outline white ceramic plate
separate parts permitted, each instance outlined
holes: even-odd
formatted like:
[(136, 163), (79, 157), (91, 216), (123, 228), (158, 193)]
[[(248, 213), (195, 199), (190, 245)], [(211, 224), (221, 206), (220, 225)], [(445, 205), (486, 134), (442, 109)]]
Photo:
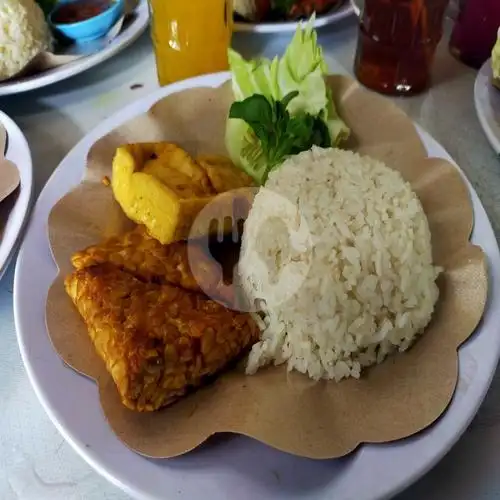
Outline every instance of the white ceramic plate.
[[(169, 93), (190, 87), (218, 85), (228, 78), (228, 73), (201, 77), (158, 90), (146, 98), (133, 103), (98, 126), (73, 149), (58, 167), (39, 198), (17, 263), (14, 288), (14, 312), (19, 345), (27, 372), (41, 403), (60, 432), (82, 457), (102, 475), (137, 499), (159, 500), (203, 498), (207, 500), (218, 500), (237, 496), (238, 500), (263, 500), (296, 498), (311, 500), (377, 500), (396, 494), (424, 474), (449, 450), (470, 423), (486, 393), (495, 370), (500, 352), (500, 337), (498, 333), (498, 305), (500, 301), (500, 253), (488, 218), (475, 192), (469, 185), (475, 213), (474, 242), (483, 248), (488, 257), (491, 282), (488, 308), (477, 332), (460, 350), (460, 380), (450, 408), (434, 426), (414, 437), (391, 444), (363, 446), (349, 456), (339, 460), (317, 461), (302, 459), (276, 451), (248, 438), (237, 436), (217, 439), (197, 450), (177, 459), (163, 460), (149, 460), (129, 450), (110, 429), (103, 416), (96, 384), (64, 365), (52, 347), (45, 327), (45, 305), (47, 292), (56, 275), (56, 269), (50, 252), (47, 235), (47, 222), (50, 211), (57, 200), (80, 182), (89, 148), (101, 137), (135, 116), (144, 112), (155, 102)], [(452, 160), (444, 149), (425, 132), (418, 129), (430, 155)]]
[(20, 187), (6, 199), (2, 203), (9, 204), (14, 203), (9, 213), (6, 225), (3, 234), (0, 238), (0, 279), (5, 272), (16, 249), (29, 214), (33, 197), (33, 190), (34, 186), (32, 161), (29, 146), (23, 134), (16, 124), (5, 114), (0, 111), (0, 122), (6, 129), (8, 138), (6, 158), (14, 163), (18, 168), (20, 175)]
[(488, 60), (482, 67), (476, 78), (474, 89), (475, 106), (480, 123), (491, 145), (496, 153), (500, 154), (500, 91), (492, 86), (492, 77), (491, 60)]
[(135, 41), (147, 28), (149, 21), (149, 13), (147, 0), (139, 0), (133, 20), (121, 33), (102, 49), (92, 54), (59, 67), (47, 71), (42, 73), (2, 83), (0, 81), (0, 96), (16, 94), (44, 87), (56, 83), (74, 76), (94, 67), (119, 53)]
[[(239, 32), (262, 33), (276, 33), (291, 32), (295, 31), (299, 23), (290, 21), (288, 22), (264, 22), (260, 23), (242, 22), (235, 22), (234, 27), (235, 31)], [(353, 8), (348, 0), (345, 0), (344, 3), (337, 8), (326, 14), (317, 17), (314, 24), (314, 28), (320, 28), (339, 21), (353, 14), (354, 12)]]

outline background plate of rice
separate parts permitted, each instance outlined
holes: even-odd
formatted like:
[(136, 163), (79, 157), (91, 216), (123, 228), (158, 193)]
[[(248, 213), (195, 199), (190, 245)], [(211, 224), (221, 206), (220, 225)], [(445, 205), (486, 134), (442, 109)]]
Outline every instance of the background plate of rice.
[[(98, 65), (119, 53), (133, 43), (144, 33), (148, 26), (149, 22), (149, 13), (147, 0), (139, 0), (133, 19), (120, 33), (120, 34), (102, 49), (91, 53), (72, 62), (40, 73), (5, 81), (0, 83), (0, 96), (13, 95), (41, 88), (70, 78)], [(78, 46), (70, 46), (74, 56), (78, 51)]]
[[(492, 228), (479, 199), (469, 183), (475, 215), (475, 226), (471, 241), (483, 248), (488, 259), (490, 276), (489, 304), (478, 330), (459, 351), (459, 381), (451, 406), (437, 423), (425, 431), (408, 439), (385, 445), (365, 445), (342, 460), (316, 461), (299, 458), (276, 451), (245, 437), (222, 438), (178, 459), (164, 460), (149, 460), (129, 450), (110, 429), (103, 415), (95, 384), (64, 365), (53, 348), (46, 331), (45, 320), (46, 294), (57, 273), (50, 251), (46, 228), (48, 215), (55, 203), (72, 188), (78, 185), (85, 167), (88, 150), (99, 138), (136, 116), (145, 112), (152, 104), (170, 93), (192, 87), (216, 86), (228, 79), (228, 74), (217, 74), (189, 80), (154, 92), (146, 98), (135, 102), (98, 126), (75, 147), (62, 162), (44, 189), (36, 205), (16, 267), (14, 302), (16, 329), (22, 357), (32, 384), (47, 413), (64, 437), (86, 461), (100, 473), (134, 498), (163, 500), (167, 498), (217, 500), (238, 496), (238, 500), (269, 500), (297, 498), (311, 500), (381, 500), (394, 495), (411, 484), (437, 463), (459, 438), (473, 418), (487, 391), (494, 373), (500, 353), (500, 337), (498, 333), (498, 312), (493, 306), (500, 303), (500, 254)], [(430, 155), (453, 161), (443, 148), (425, 132), (418, 130)], [(78, 394), (77, 398), (68, 397), (68, 394)]]

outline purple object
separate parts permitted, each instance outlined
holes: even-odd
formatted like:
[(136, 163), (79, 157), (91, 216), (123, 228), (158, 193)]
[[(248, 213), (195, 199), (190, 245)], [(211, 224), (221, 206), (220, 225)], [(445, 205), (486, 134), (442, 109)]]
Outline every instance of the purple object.
[(460, 5), (460, 10), (450, 41), (450, 49), (451, 53), (467, 65), (478, 68), (491, 56), (491, 52), (496, 41), (498, 28), (500, 27), (500, 0), (461, 0)]

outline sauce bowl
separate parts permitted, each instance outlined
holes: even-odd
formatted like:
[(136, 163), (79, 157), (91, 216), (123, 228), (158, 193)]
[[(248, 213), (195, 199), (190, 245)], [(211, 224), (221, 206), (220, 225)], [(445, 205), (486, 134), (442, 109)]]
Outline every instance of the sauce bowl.
[(125, 9), (124, 0), (63, 0), (57, 4), (49, 16), (49, 23), (54, 31), (77, 43), (84, 43), (101, 38), (107, 34), (124, 13)]

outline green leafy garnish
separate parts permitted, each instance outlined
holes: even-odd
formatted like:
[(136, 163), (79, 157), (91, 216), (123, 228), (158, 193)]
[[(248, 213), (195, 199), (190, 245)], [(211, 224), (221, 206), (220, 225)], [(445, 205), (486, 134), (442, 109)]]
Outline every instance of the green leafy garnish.
[[(261, 96), (246, 103), (243, 111), (237, 106), (239, 120), (230, 116), (226, 125), (226, 147), (234, 164), (248, 173), (257, 180), (266, 178), (268, 171), (277, 165), (272, 163), (280, 157), (281, 151), (287, 151), (281, 157), (301, 151), (304, 144), (326, 144), (326, 132), (329, 138), (328, 146), (338, 146), (348, 138), (351, 132), (337, 112), (331, 89), (326, 82), (327, 66), (313, 26), (314, 17), (305, 25), (300, 25), (282, 57), (271, 60), (263, 58), (247, 61), (239, 54), (233, 50), (229, 49), (229, 65), (231, 70), (233, 95), (236, 102), (244, 103), (255, 95)], [(285, 128), (281, 122), (277, 125), (277, 117), (284, 109), (287, 111), (286, 115), (291, 124), (287, 125), (293, 133), (294, 137), (293, 141), (287, 139), (286, 147), (273, 148), (267, 147), (277, 138), (267, 140), (263, 138), (263, 131), (272, 122), (282, 135)], [(278, 101), (287, 105), (278, 107)], [(256, 115), (260, 121), (256, 124)], [(292, 98), (287, 97), (294, 93)]]
[(331, 139), (329, 129), (321, 118), (300, 110), (292, 117), (286, 107), (299, 95), (299, 91), (292, 91), (281, 100), (269, 99), (260, 94), (255, 94), (242, 101), (234, 102), (230, 108), (229, 118), (243, 120), (251, 129), (259, 143), (257, 150), (259, 158), (254, 158), (253, 168), (245, 168), (246, 172), (259, 184), (265, 184), (269, 173), (289, 156), (308, 150), (314, 146), (331, 147)]

